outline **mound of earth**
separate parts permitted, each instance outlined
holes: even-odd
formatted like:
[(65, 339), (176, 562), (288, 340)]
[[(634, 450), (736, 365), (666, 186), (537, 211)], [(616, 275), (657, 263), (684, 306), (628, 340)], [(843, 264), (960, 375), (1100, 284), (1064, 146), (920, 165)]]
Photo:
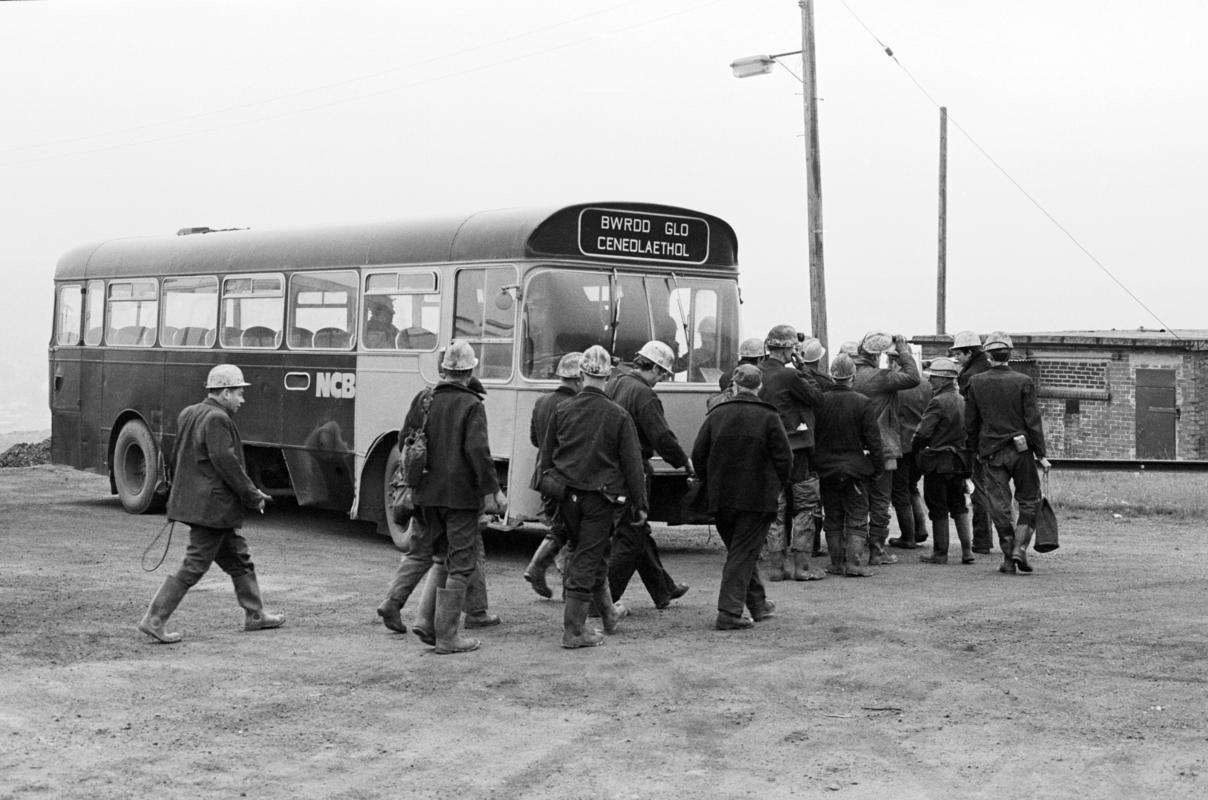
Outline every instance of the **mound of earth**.
[(21, 443), (13, 445), (0, 455), (0, 468), (17, 467), (27, 467), (50, 463), (51, 447), (51, 439), (47, 438), (37, 444)]

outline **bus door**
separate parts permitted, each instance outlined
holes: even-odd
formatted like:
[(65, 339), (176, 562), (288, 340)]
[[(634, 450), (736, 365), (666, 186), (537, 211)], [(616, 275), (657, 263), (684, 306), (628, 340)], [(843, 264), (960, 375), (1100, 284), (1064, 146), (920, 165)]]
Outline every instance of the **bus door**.
[(271, 384), (280, 401), (279, 438), (299, 504), (348, 511), (353, 503), (354, 436), (355, 403), (358, 392), (355, 349), (359, 315), (359, 274), (351, 269), (291, 274), (287, 289), (285, 338), (290, 351), (279, 361)]

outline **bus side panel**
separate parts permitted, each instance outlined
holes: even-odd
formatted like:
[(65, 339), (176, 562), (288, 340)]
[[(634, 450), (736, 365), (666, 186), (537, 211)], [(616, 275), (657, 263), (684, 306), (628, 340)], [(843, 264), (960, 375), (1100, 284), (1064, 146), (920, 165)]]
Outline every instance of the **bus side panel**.
[(356, 368), (356, 356), (349, 352), (327, 354), (295, 353), (273, 366), (266, 365), (260, 370), (268, 391), (264, 406), (278, 408), (279, 438), (265, 441), (280, 441), (289, 470), (291, 482), (300, 505), (347, 511), (351, 509), (354, 496), (353, 474), (354, 466), (355, 417), (354, 410), (360, 390)]
[(68, 465), (78, 468), (82, 467), (80, 443), (80, 408), (82, 347), (53, 347), (51, 353), (50, 400), (53, 433), (51, 458), (52, 463)]
[(124, 410), (132, 409), (145, 419), (154, 437), (159, 440), (163, 430), (163, 396), (165, 351), (153, 348), (108, 349), (104, 354), (102, 400), (103, 447), (107, 458), (109, 437), (119, 433), (114, 428), (115, 422)]
[[(435, 360), (435, 354), (361, 353), (357, 360), (357, 393), (354, 436), (353, 441), (355, 452), (361, 456), (358, 469), (362, 469), (371, 455), (370, 448), (383, 436), (397, 431), (401, 426), (412, 399), (418, 392), (430, 385), (420, 373), (422, 359)], [(375, 505), (381, 501), (381, 491), (374, 485), (384, 477), (380, 474), (363, 475), (357, 474), (357, 487), (369, 485), (368, 496), (372, 497)], [(362, 496), (357, 497), (356, 518), (374, 520), (381, 518), (377, 509), (367, 507)]]
[(107, 470), (108, 431), (114, 420), (104, 417), (104, 395), (101, 389), (104, 378), (105, 351), (92, 347), (86, 347), (81, 350), (80, 377), (80, 467), (105, 474)]

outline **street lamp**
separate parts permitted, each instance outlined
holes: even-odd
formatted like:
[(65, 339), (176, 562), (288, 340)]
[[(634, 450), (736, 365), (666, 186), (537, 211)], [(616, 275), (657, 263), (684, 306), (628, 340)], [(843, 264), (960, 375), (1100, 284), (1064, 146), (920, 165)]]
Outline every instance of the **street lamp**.
[(807, 227), (808, 231), (811, 321), (814, 335), (828, 348), (827, 324), (822, 233), (821, 175), (818, 136), (816, 93), (816, 74), (813, 29), (813, 0), (799, 0), (802, 17), (802, 50), (768, 55), (758, 55), (737, 59), (730, 64), (735, 77), (743, 78), (770, 73), (778, 58), (801, 54), (803, 68), (805, 137), (806, 141)]

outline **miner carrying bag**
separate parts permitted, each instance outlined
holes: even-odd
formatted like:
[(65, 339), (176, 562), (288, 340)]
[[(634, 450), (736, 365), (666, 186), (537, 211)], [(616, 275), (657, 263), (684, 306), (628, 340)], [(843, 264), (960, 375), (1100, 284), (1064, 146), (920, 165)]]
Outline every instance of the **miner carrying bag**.
[(408, 525), (414, 512), (414, 491), (427, 469), (428, 442), (426, 430), (429, 412), (432, 401), (432, 389), (424, 389), (421, 401), (422, 416), (420, 425), (410, 430), (400, 430), (399, 439), (400, 454), (390, 483), (390, 511), (393, 521), (400, 525)]

